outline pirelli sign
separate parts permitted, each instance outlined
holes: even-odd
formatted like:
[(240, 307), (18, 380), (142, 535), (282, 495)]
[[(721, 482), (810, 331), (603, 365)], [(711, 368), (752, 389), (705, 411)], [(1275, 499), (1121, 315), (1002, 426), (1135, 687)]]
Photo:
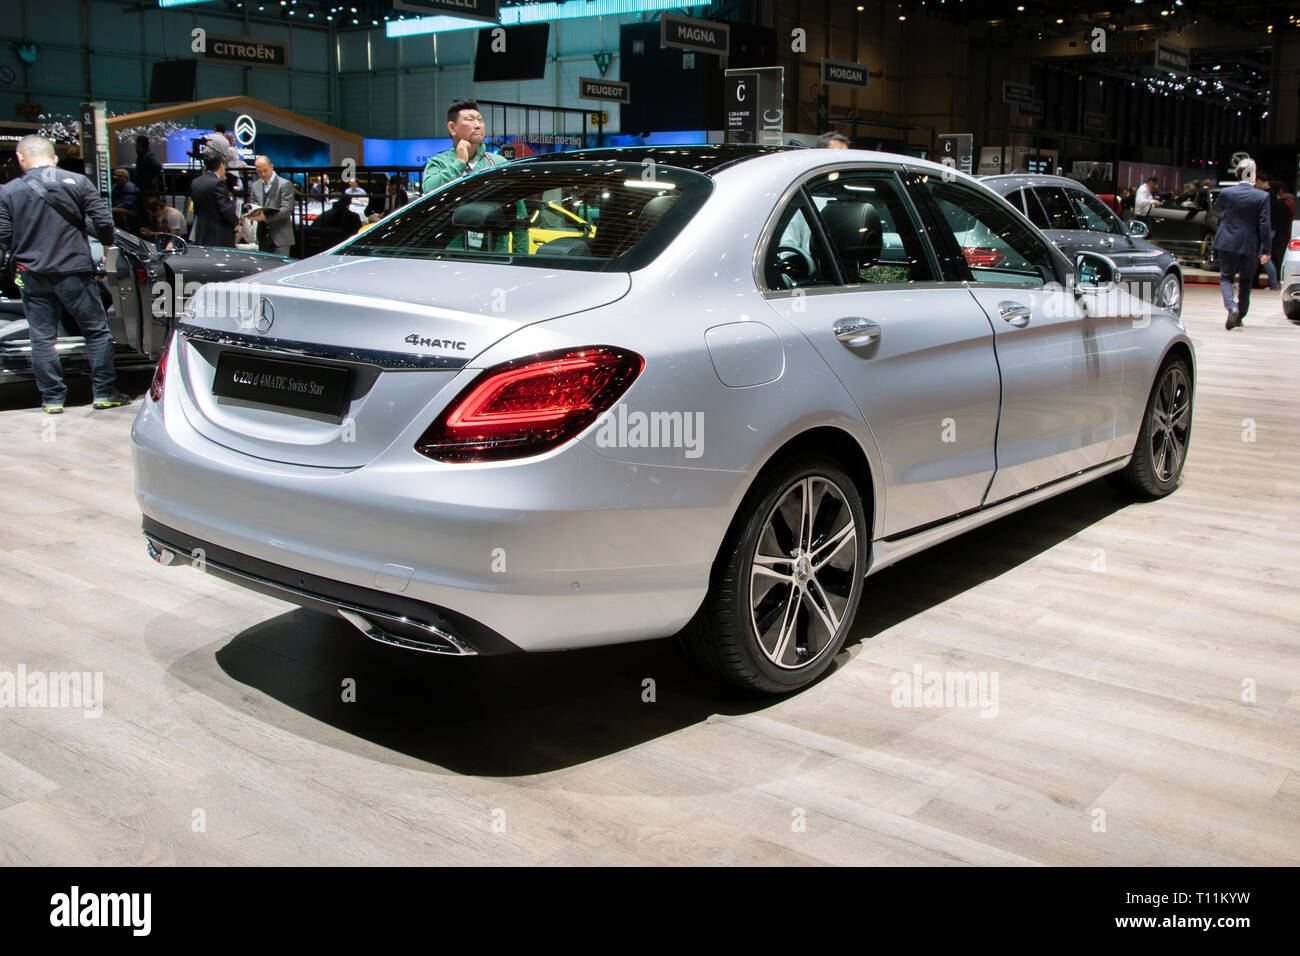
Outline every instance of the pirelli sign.
[(289, 68), (289, 51), (287, 43), (246, 38), (208, 35), (203, 52), (198, 53), (198, 58), (204, 61), (243, 66), (253, 66), (267, 68)]

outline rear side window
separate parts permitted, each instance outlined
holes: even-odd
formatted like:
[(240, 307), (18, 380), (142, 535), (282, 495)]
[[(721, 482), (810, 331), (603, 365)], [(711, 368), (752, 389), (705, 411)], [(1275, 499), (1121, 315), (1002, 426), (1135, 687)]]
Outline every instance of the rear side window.
[(335, 254), (404, 258), (476, 260), (588, 271), (628, 271), (643, 267), (662, 251), (702, 205), (712, 190), (712, 179), (699, 173), (658, 164), (644, 165), (636, 161), (570, 162), (527, 161), (505, 165), (453, 182), (360, 234)]
[(935, 269), (916, 224), (912, 209), (896, 176), (887, 170), (833, 171), (808, 183), (808, 191), (834, 250), (846, 285), (921, 282), (935, 279)]
[(1023, 202), (1026, 214), (1033, 224), (1040, 229), (1052, 228), (1047, 216), (1031, 189), (1024, 189), (1017, 191)]
[(783, 212), (774, 231), (764, 258), (764, 280), (768, 290), (777, 290), (837, 285), (838, 279), (830, 254), (815, 224), (813, 215), (804, 194), (799, 192)]
[(1073, 211), (1072, 205), (1061, 188), (1054, 186), (1035, 186), (1033, 192), (1040, 202), (1046, 215), (1048, 225), (1042, 228), (1061, 230), (1075, 230), (1080, 228)]

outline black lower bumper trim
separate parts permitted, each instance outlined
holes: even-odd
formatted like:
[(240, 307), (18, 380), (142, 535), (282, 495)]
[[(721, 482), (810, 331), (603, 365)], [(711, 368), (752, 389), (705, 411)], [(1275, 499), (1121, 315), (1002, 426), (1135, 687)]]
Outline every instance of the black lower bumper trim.
[[(454, 636), (451, 640), (468, 646), (466, 653), (484, 655), (515, 653), (522, 650), (490, 628), (460, 613), (398, 594), (353, 585), (268, 562), (214, 544), (164, 525), (144, 515), (141, 528), (150, 541), (191, 559), (199, 548), (203, 553), (202, 567), (208, 573), (251, 590), (329, 614), (337, 614), (340, 607), (377, 612), (384, 617), (379, 626), (418, 641), (427, 641), (420, 624)], [(403, 618), (414, 625), (404, 630), (397, 622)]]

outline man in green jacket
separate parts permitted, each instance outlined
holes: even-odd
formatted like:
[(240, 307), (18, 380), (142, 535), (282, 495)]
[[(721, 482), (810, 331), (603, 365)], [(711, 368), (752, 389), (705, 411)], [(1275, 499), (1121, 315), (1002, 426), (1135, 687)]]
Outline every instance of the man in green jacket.
[(461, 99), (453, 102), (448, 109), (447, 128), (453, 140), (453, 147), (430, 157), (425, 166), (422, 176), (422, 193), (426, 194), (469, 173), (507, 162), (503, 157), (487, 152), (485, 144), (485, 124), (476, 99)]
[[(429, 158), (422, 173), (422, 193), (426, 194), (466, 175), (508, 162), (504, 157), (487, 152), (485, 144), (485, 124), (476, 99), (461, 99), (453, 102), (448, 109), (447, 127), (453, 141), (453, 147)], [(494, 251), (505, 253), (517, 248), (526, 254), (529, 249), (526, 224), (526, 209), (521, 201), (516, 206), (517, 225), (507, 234), (496, 237), (492, 244)], [(482, 248), (484, 234), (471, 232), (466, 235), (467, 243), (458, 238), (449, 243), (449, 248), (458, 247)]]

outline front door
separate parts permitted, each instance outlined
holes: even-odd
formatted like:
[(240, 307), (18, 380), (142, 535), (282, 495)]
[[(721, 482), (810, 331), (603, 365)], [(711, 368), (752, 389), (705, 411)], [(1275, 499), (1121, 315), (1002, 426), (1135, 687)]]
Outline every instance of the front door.
[(1002, 384), (1002, 405), (997, 438), (997, 470), (985, 502), (995, 503), (1103, 462), (1114, 436), (1116, 411), (1122, 382), (1122, 359), (1114, 340), (1113, 315), (1090, 316), (1057, 272), (1057, 262), (1044, 239), (997, 201), (963, 182), (944, 182), (931, 176), (916, 185), (961, 248), (961, 257), (953, 256), (963, 269), (970, 293), (992, 323)]

